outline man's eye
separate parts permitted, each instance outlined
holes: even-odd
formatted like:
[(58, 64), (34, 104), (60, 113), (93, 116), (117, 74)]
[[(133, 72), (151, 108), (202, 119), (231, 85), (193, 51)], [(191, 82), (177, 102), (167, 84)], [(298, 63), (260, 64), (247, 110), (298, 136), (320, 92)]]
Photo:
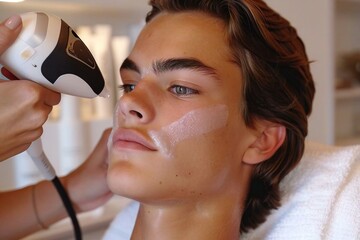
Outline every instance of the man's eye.
[(173, 85), (170, 89), (171, 92), (177, 95), (189, 95), (196, 94), (200, 93), (198, 91), (187, 87), (176, 85), (174, 87)]
[(124, 85), (120, 85), (119, 88), (119, 89), (125, 93), (128, 93), (134, 90), (135, 86), (134, 84), (122, 84)]

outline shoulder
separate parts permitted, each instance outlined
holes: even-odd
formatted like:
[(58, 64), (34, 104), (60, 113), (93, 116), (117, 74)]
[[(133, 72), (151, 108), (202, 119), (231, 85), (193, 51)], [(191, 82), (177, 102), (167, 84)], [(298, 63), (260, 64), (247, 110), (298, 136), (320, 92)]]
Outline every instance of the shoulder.
[(242, 239), (352, 239), (360, 233), (360, 217), (360, 206), (354, 206), (360, 197), (360, 145), (348, 146), (344, 147), (325, 145), (307, 141), (304, 154), (298, 166), (286, 177), (282, 181), (280, 186), (282, 193), (282, 204), (280, 208), (273, 211), (265, 223), (258, 228), (243, 236)]

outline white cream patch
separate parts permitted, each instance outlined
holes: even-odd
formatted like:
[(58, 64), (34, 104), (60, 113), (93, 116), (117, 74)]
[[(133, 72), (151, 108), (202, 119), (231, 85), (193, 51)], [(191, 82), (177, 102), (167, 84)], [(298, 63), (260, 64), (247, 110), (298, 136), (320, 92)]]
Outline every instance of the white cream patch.
[(186, 139), (192, 138), (216, 130), (225, 126), (227, 122), (228, 118), (228, 110), (227, 106), (223, 105), (216, 105), (216, 106), (207, 108), (203, 108), (194, 110), (186, 114), (178, 120), (174, 122), (169, 125), (162, 128), (158, 131), (150, 131), (149, 134), (152, 139), (157, 146), (159, 150), (169, 158), (173, 156), (174, 149), (178, 143)]

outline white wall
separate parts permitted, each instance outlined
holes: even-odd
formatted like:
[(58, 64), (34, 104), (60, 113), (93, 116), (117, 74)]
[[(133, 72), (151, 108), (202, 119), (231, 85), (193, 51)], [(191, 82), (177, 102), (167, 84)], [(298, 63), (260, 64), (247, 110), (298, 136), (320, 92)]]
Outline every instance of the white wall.
[(289, 20), (298, 31), (306, 46), (309, 59), (315, 61), (311, 65), (311, 69), (316, 86), (317, 91), (315, 96), (313, 112), (310, 118), (309, 134), (308, 139), (324, 143), (330, 144), (334, 143), (334, 77), (335, 73), (334, 60), (334, 0), (265, 0), (268, 4)]

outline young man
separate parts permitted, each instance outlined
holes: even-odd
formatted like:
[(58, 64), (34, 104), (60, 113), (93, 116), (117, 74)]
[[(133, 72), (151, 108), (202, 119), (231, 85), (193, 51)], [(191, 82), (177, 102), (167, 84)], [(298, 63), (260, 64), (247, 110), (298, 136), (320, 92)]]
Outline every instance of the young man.
[(280, 205), (279, 183), (296, 165), (303, 154), (305, 138), (307, 134), (307, 117), (310, 113), (315, 89), (303, 43), (289, 23), (260, 0), (151, 0), (152, 9), (146, 18), (147, 22), (130, 54), (121, 67), (120, 72), (124, 85), (124, 94), (119, 100), (115, 115), (115, 121), (110, 148), (110, 160), (108, 174), (108, 185), (114, 193), (140, 201), (140, 208), (131, 239), (238, 239), (241, 231), (254, 228), (264, 221), (270, 210)]

